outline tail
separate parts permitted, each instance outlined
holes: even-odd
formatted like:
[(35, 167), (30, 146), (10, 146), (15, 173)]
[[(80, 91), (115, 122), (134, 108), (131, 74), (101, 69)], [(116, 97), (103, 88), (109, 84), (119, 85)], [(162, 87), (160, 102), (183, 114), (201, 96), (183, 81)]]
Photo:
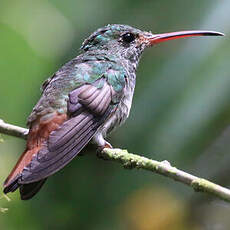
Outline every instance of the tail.
[(19, 184), (18, 182), (18, 178), (14, 178), (17, 179), (11, 182), (11, 183), (6, 186), (5, 186), (3, 191), (5, 194), (10, 192), (14, 192), (15, 190), (19, 188), (20, 192), (20, 196), (22, 200), (26, 200), (30, 199), (37, 193), (38, 193), (41, 188), (44, 184), (47, 178), (43, 179), (39, 181), (27, 184)]
[(20, 183), (21, 179), (21, 173), (23, 169), (28, 163), (28, 162), (32, 157), (32, 156), (38, 152), (40, 148), (35, 148), (30, 150), (26, 149), (21, 156), (13, 169), (10, 174), (7, 178), (4, 183), (4, 189), (3, 191), (6, 195), (6, 193), (13, 192), (17, 189), (19, 188), (20, 192), (21, 199), (23, 200), (27, 200), (33, 197), (41, 188), (45, 182), (47, 178), (32, 183), (26, 184), (24, 184)]
[(21, 197), (22, 200), (26, 200), (32, 198), (40, 189), (44, 183), (46, 179), (44, 179), (28, 184), (24, 184), (20, 183), (21, 177), (21, 173), (23, 169), (27, 164), (28, 160), (30, 160), (35, 153), (39, 150), (39, 148), (35, 148), (30, 150), (26, 149), (23, 153), (19, 159), (17, 163), (7, 178), (4, 183), (4, 188), (3, 192), (6, 194), (10, 192), (13, 192), (19, 188)]
[(45, 182), (47, 178), (40, 178), (40, 180), (32, 182), (27, 184), (22, 182), (22, 173), (25, 168), (31, 163), (33, 157), (39, 152), (41, 148), (43, 143), (47, 140), (50, 133), (52, 131), (59, 127), (59, 125), (63, 123), (66, 118), (66, 114), (52, 114), (54, 115), (47, 120), (40, 121), (40, 117), (30, 125), (30, 130), (28, 136), (26, 149), (20, 157), (16, 164), (7, 178), (4, 183), (4, 188), (3, 192), (5, 193), (13, 192), (19, 188), (22, 201), (23, 200), (27, 200), (33, 197), (41, 188)]
[(47, 178), (46, 178), (44, 179), (43, 179), (39, 181), (28, 184), (26, 184), (20, 185), (20, 195), (22, 200), (26, 200), (30, 199), (37, 193), (38, 193), (41, 188), (44, 184)]

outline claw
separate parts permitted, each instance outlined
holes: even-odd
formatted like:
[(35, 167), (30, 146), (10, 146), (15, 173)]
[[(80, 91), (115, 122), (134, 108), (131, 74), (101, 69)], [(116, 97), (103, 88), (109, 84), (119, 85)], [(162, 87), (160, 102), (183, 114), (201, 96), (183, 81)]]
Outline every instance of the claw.
[(113, 148), (111, 144), (108, 142), (107, 141), (103, 147), (104, 148), (108, 148), (112, 149)]
[(108, 142), (104, 142), (106, 143), (102, 146), (98, 146), (98, 147), (97, 151), (100, 152), (105, 148), (109, 148), (112, 149), (113, 148), (112, 145)]

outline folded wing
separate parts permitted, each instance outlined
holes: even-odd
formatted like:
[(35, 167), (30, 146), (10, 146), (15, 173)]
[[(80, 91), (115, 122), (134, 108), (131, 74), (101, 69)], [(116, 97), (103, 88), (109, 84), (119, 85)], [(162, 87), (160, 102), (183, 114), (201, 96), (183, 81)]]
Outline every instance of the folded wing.
[(103, 86), (99, 88), (93, 85), (86, 84), (76, 89), (69, 94), (68, 111), (69, 119), (62, 124), (58, 129), (50, 133), (49, 139), (44, 143), (40, 151), (32, 158), (31, 163), (26, 166), (22, 172), (22, 175), (18, 182), (21, 184), (26, 184), (41, 180), (49, 176), (62, 168), (73, 159), (90, 140), (101, 125), (107, 119), (114, 107), (112, 103), (113, 89), (104, 79)]

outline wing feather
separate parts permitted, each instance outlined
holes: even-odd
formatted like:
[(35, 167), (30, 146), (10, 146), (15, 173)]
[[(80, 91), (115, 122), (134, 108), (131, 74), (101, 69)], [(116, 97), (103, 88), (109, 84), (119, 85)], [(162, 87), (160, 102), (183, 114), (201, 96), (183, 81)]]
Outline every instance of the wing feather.
[(74, 158), (90, 140), (98, 129), (114, 108), (112, 104), (112, 94), (110, 85), (105, 81), (102, 87), (98, 88), (93, 85), (84, 85), (74, 90), (69, 94), (68, 111), (70, 118), (66, 121), (56, 130), (51, 133), (48, 140), (43, 145), (40, 151), (33, 158), (29, 165), (25, 167), (22, 173), (22, 177), (19, 179), (19, 183), (24, 184), (30, 183), (41, 180), (51, 175), (62, 168)]
[(79, 133), (83, 127), (84, 126), (93, 118), (93, 116), (85, 112), (76, 116), (65, 122), (64, 123), (59, 129), (51, 133), (48, 142), (48, 147), (51, 152), (58, 149), (61, 146), (75, 135), (77, 129)]
[[(63, 151), (62, 154), (57, 155), (60, 157), (55, 157), (48, 161), (43, 162), (39, 162), (39, 164), (34, 167), (34, 168), (30, 166), (27, 170), (27, 168), (24, 169), (22, 177), (23, 179), (22, 183), (30, 183), (35, 181), (40, 180), (49, 176), (56, 172), (62, 168), (77, 155), (84, 146), (88, 143), (92, 136), (95, 132), (93, 129), (88, 128), (70, 145), (68, 146), (67, 151)], [(33, 159), (32, 162), (30, 163), (33, 163)]]

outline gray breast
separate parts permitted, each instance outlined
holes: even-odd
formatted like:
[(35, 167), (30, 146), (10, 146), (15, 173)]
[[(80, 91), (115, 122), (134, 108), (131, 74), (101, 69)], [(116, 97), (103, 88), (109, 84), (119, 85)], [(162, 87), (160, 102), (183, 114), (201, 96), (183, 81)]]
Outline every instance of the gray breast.
[(101, 131), (104, 137), (105, 137), (107, 133), (109, 133), (122, 124), (123, 124), (128, 117), (130, 112), (135, 85), (135, 78), (136, 76), (134, 72), (133, 74), (129, 74), (129, 77), (126, 78), (126, 82), (125, 86), (123, 90), (123, 94), (121, 100), (118, 105), (118, 107), (114, 113), (108, 118), (104, 125), (100, 128), (100, 133)]

